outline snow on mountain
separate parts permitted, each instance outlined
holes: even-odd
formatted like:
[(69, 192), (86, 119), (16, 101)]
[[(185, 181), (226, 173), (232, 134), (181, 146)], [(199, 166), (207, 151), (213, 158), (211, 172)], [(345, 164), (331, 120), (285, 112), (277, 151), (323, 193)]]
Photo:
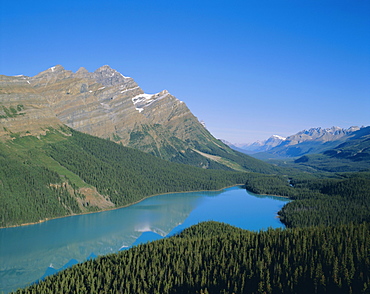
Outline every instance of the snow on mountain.
[(138, 110), (140, 114), (144, 109), (146, 107), (150, 105), (154, 102), (156, 102), (162, 99), (168, 95), (169, 95), (168, 91), (166, 90), (163, 91), (155, 94), (148, 94), (142, 93), (144, 94), (139, 94), (135, 96), (131, 99), (137, 111)]
[(341, 141), (345, 141), (353, 132), (360, 130), (360, 127), (356, 126), (352, 126), (346, 129), (335, 126), (328, 128), (323, 128), (319, 127), (301, 131), (293, 135), (286, 137), (286, 138), (278, 135), (274, 135), (263, 141), (258, 141), (248, 144), (227, 144), (237, 150), (250, 154), (262, 152), (266, 152), (270, 154), (273, 154), (284, 157), (290, 157), (299, 156), (306, 153), (319, 152), (340, 143)]

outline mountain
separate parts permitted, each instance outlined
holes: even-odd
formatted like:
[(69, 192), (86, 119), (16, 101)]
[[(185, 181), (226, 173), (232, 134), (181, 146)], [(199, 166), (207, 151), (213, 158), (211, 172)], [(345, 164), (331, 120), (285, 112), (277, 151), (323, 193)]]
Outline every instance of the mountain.
[(370, 127), (364, 127), (356, 131), (355, 131), (348, 137), (346, 141), (333, 148), (320, 153), (321, 154), (310, 154), (302, 156), (294, 161), (297, 164), (321, 170), (335, 172), (362, 171), (366, 171), (370, 170)]
[(264, 152), (269, 150), (279, 145), (284, 141), (287, 139), (278, 135), (274, 135), (272, 136), (266, 140), (262, 141), (257, 141), (253, 143), (247, 144), (243, 144), (239, 146), (237, 145), (232, 145), (232, 148), (241, 152), (248, 153), (246, 154), (251, 154), (260, 152)]
[[(155, 94), (146, 94), (132, 78), (124, 76), (107, 65), (101, 67), (94, 72), (90, 72), (83, 68), (74, 73), (65, 69), (60, 65), (56, 65), (32, 77), (22, 76), (13, 77), (1, 76), (0, 102), (4, 109), (2, 124), (2, 136), (8, 137), (12, 134), (29, 132), (36, 135), (48, 126), (55, 127), (64, 124), (76, 130), (146, 152), (173, 162), (184, 163), (204, 168), (250, 170), (251, 166), (256, 171), (271, 170), (271, 168), (250, 157), (236, 152), (220, 141), (214, 138), (197, 118), (193, 115), (184, 102), (179, 100), (165, 90)], [(38, 131), (27, 130), (32, 124)], [(17, 124), (11, 115), (17, 116)], [(18, 120), (23, 115), (23, 121)]]
[(301, 131), (296, 134), (289, 136), (272, 148), (268, 148), (267, 144), (263, 145), (263, 148), (267, 148), (265, 152), (253, 154), (254, 158), (264, 159), (274, 158), (274, 159), (294, 157), (299, 157), (308, 154), (320, 153), (335, 147), (349, 139), (356, 131), (360, 130), (360, 127), (352, 126), (351, 128), (345, 129), (337, 127), (327, 128), (326, 129), (319, 127)]
[[(245, 183), (246, 170), (273, 174), (277, 168), (254, 158), (234, 151), (213, 137), (191, 113), (187, 106), (166, 91), (153, 95), (144, 94), (131, 78), (125, 77), (106, 66), (92, 73), (80, 68), (75, 74), (57, 65), (33, 77), (19, 76), (14, 77), (0, 76), (0, 227), (37, 222), (50, 218), (103, 210), (131, 204), (151, 195), (172, 192), (219, 189), (226, 186)], [(146, 153), (136, 149), (145, 149)], [(132, 90), (135, 94), (127, 94)]]
[(56, 117), (48, 101), (45, 97), (39, 95), (37, 91), (30, 86), (29, 78), (24, 76), (8, 77), (9, 76), (0, 75), (0, 122), (1, 126), (0, 131), (0, 138), (10, 138), (11, 135), (20, 133), (30, 135), (36, 135), (45, 134), (45, 129), (49, 127), (56, 128), (62, 127), (62, 122)]
[(232, 185), (245, 183), (246, 173), (220, 170), (203, 169), (187, 165), (169, 162), (154, 156), (135, 149), (122, 146), (113, 142), (76, 131), (62, 125), (59, 129), (45, 128), (45, 135), (14, 136), (9, 140), (0, 141), (0, 227), (4, 227), (36, 222), (51, 218), (109, 209), (128, 205), (139, 201), (148, 196), (162, 193), (202, 190), (215, 190)]

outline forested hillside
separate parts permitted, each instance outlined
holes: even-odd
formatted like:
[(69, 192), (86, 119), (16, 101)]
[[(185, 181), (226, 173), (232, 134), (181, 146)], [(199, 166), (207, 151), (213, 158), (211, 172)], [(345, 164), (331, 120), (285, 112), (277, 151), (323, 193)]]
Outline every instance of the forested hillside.
[[(125, 146), (63, 127), (59, 130), (50, 129), (38, 137), (12, 134), (12, 140), (0, 142), (0, 202), (1, 227), (37, 221), (55, 217), (107, 209), (131, 204), (153, 194), (181, 191), (219, 189), (226, 186), (245, 183), (245, 187), (254, 193), (285, 196), (294, 200), (283, 207), (279, 213), (281, 221), (289, 228), (285, 230), (270, 230), (263, 232), (250, 232), (214, 222), (207, 222), (190, 228), (177, 236), (135, 247), (129, 250), (79, 264), (17, 293), (263, 293), (370, 293), (370, 172), (334, 173), (309, 173), (285, 168), (284, 173), (274, 174), (275, 167), (265, 168), (257, 163), (250, 165), (250, 173), (219, 170), (208, 170), (169, 162)], [(211, 154), (213, 150), (204, 150)]]
[(257, 194), (264, 194), (285, 196), (295, 200), (286, 204), (279, 213), (281, 221), (288, 227), (297, 227), (317, 225), (329, 225), (346, 224), (351, 222), (360, 223), (365, 221), (370, 223), (370, 173), (367, 172), (347, 173), (327, 175), (318, 173), (314, 174), (299, 173), (288, 175), (266, 175), (253, 173), (247, 174), (246, 189)]
[(212, 190), (245, 182), (245, 173), (219, 170), (207, 170), (182, 164), (171, 163), (137, 150), (125, 147), (105, 139), (101, 139), (66, 128), (62, 132), (51, 128), (45, 136), (36, 137), (32, 136), (19, 137), (15, 135), (12, 140), (0, 143), (0, 163), (2, 167), (0, 171), (0, 200), (2, 204), (0, 208), (1, 222), (2, 227), (40, 221), (49, 218), (99, 210), (131, 204), (148, 196), (161, 193), (200, 190)]
[(345, 225), (334, 227), (314, 227), (302, 229), (271, 230), (255, 233), (214, 222), (207, 222), (189, 228), (177, 236), (135, 247), (130, 250), (98, 258), (75, 266), (48, 278), (43, 282), (18, 291), (17, 293), (310, 293), (369, 293), (370, 279), (370, 229), (368, 224), (354, 225)]
[(370, 223), (370, 173), (366, 172), (364, 173), (342, 174), (341, 178), (331, 179), (292, 179), (292, 183), (295, 194), (292, 198), (296, 200), (285, 205), (279, 213), (281, 221), (289, 227), (297, 227), (317, 225), (333, 225), (350, 223), (351, 222), (360, 223), (365, 221)]

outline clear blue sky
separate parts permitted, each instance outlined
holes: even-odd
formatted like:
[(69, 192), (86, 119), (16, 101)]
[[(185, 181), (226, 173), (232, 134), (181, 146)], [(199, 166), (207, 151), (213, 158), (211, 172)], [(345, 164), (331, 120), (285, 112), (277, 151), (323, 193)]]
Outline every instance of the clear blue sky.
[(32, 76), (56, 64), (61, 64), (67, 69), (75, 71), (82, 66), (92, 71), (106, 63), (124, 75), (133, 77), (146, 93), (155, 93), (165, 89), (184, 102), (200, 120), (204, 120), (208, 128), (215, 137), (234, 142), (248, 142), (265, 139), (274, 134), (286, 136), (307, 128), (339, 126), (347, 128), (353, 125), (370, 125), (370, 0), (331, 1), (315, 0), (191, 1), (144, 0), (86, 1), (19, 1), (1, 0), (0, 14), (0, 74), (11, 75), (22, 74)]

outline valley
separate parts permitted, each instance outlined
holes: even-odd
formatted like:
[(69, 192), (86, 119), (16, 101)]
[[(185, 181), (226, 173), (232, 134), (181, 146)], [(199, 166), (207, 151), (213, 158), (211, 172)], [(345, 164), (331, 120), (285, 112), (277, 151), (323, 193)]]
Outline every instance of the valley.
[[(247, 192), (242, 187), (238, 186), (218, 191), (211, 191), (165, 194), (148, 198), (134, 205), (101, 213), (88, 214), (52, 220), (37, 225), (17, 227), (0, 231), (0, 240), (7, 240), (2, 246), (0, 253), (1, 266), (0, 291), (8, 292), (19, 287), (23, 287), (41, 278), (45, 278), (47, 273), (55, 273), (59, 270), (79, 262), (83, 262), (94, 256), (100, 256), (119, 252), (147, 242), (169, 237), (191, 226), (210, 219), (228, 223), (238, 227), (255, 231), (269, 227), (279, 228), (284, 226), (276, 217), (278, 210), (290, 200), (274, 197), (259, 197)], [(26, 247), (19, 239), (33, 239)]]
[[(231, 227), (238, 224), (219, 218), (233, 197), (224, 198), (225, 203), (217, 208), (211, 205), (201, 214), (211, 219), (196, 219), (209, 222), (184, 225), (186, 217), (177, 220), (169, 204), (153, 205), (161, 212), (154, 218), (171, 217), (162, 223), (177, 223), (169, 229), (146, 230), (169, 238), (140, 245), (132, 240), (120, 246), (134, 247), (117, 254), (118, 248), (100, 251), (97, 246), (78, 260), (79, 264), (17, 292), (22, 293), (74, 292), (83, 293), (181, 293), (296, 293), (298, 288), (305, 287), (308, 293), (367, 293), (370, 285), (369, 235), (370, 209), (370, 162), (369, 149), (370, 127), (333, 128), (329, 129), (313, 128), (285, 138), (275, 137), (265, 144), (265, 151), (251, 156), (234, 150), (213, 136), (182, 102), (165, 90), (155, 94), (146, 94), (132, 78), (124, 76), (107, 65), (90, 72), (82, 67), (75, 73), (57, 65), (34, 76), (0, 76), (0, 224), (2, 232), (28, 228), (24, 224), (37, 223), (34, 228), (84, 219), (83, 231), (96, 227), (91, 220), (109, 213), (117, 213), (122, 206), (134, 211), (141, 205), (152, 205), (152, 196), (166, 194), (168, 199), (186, 197), (181, 193), (189, 191), (212, 191), (243, 184), (243, 189), (255, 193), (254, 197), (266, 198), (270, 195), (282, 196), (283, 205), (269, 214), (280, 229), (269, 229), (252, 233), (249, 226)], [(235, 201), (229, 215), (240, 209), (237, 219), (243, 219), (243, 205), (260, 215), (268, 207), (262, 205), (258, 213), (259, 202), (247, 205), (242, 198)], [(2, 276), (18, 274), (23, 270), (12, 267), (10, 259), (2, 271)], [(56, 230), (73, 236), (73, 231), (62, 225)], [(77, 263), (70, 257), (57, 268)], [(255, 215), (247, 221), (261, 225), (262, 221)], [(166, 234), (177, 225), (181, 226), (174, 236)], [(66, 239), (54, 242), (73, 246)], [(127, 260), (140, 260), (135, 266)], [(191, 211), (195, 204), (184, 204)], [(348, 235), (356, 243), (346, 242)], [(92, 253), (93, 260), (83, 262)], [(27, 262), (32, 268), (32, 255)], [(183, 257), (192, 255), (192, 262)], [(119, 220), (117, 226), (129, 221)], [(146, 252), (156, 252), (149, 258)], [(15, 261), (20, 256), (13, 252)], [(226, 260), (230, 261), (231, 267), (226, 266)], [(200, 192), (217, 194), (222, 192)]]

